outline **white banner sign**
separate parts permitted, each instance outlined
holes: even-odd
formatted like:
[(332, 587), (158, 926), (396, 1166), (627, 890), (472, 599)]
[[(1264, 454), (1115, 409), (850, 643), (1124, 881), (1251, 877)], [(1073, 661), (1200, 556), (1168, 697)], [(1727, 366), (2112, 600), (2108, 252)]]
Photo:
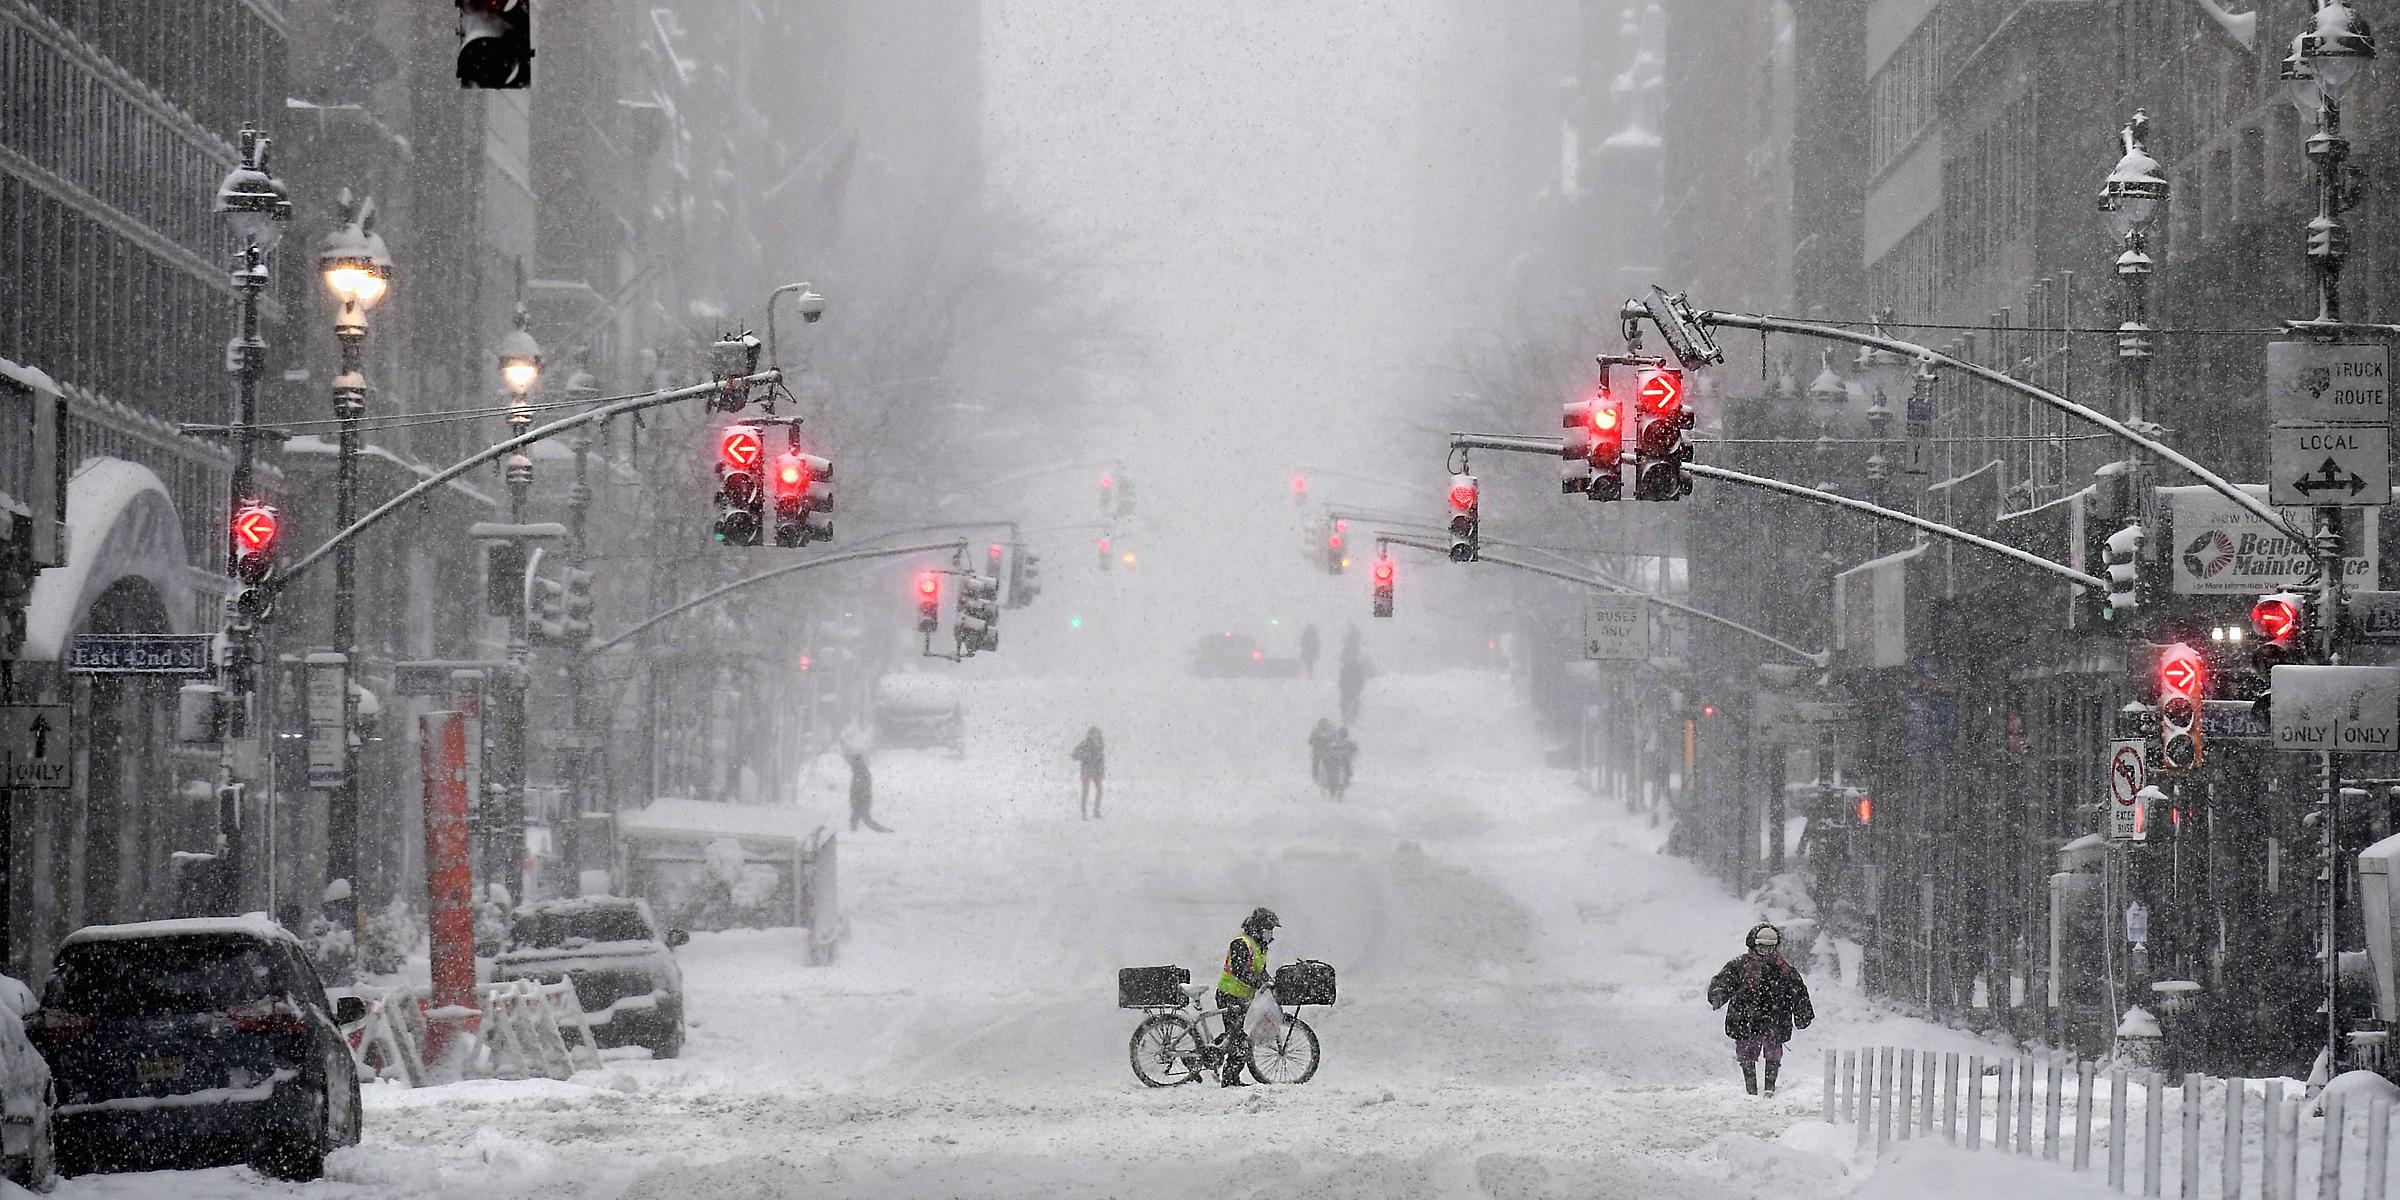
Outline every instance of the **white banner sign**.
[[(2215, 594), (2254, 595), (2295, 586), (2312, 572), (2308, 549), (2205, 486), (2160, 488), (2170, 514), (2173, 539), (2173, 590), (2178, 594)], [(2345, 559), (2345, 581), (2354, 588), (2372, 588), (2376, 582), (2378, 514), (2346, 512), (2342, 523), (2345, 545), (2352, 551)], [(2307, 509), (2279, 510), (2288, 522), (2301, 529), (2311, 528), (2314, 517)], [(2263, 488), (2245, 487), (2247, 491), (2264, 499)]]
[(1648, 658), (1650, 651), (1649, 623), (1647, 617), (1648, 604), (1642, 597), (1622, 594), (1599, 594), (1591, 597), (1585, 612), (1584, 639), (1584, 657), (1591, 660), (1640, 661)]

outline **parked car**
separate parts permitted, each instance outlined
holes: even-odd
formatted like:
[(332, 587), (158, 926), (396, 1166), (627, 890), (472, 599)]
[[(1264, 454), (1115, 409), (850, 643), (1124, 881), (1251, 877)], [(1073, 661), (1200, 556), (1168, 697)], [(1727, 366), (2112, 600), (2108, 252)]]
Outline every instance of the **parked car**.
[(600, 1047), (645, 1046), (661, 1059), (679, 1055), (684, 1039), (682, 979), (670, 949), (690, 941), (685, 929), (662, 929), (645, 900), (603, 896), (547, 901), (519, 908), (492, 974), (495, 981), (530, 979), (545, 983), (571, 980)]
[(54, 1071), (56, 1105), (51, 1117), (61, 1172), (198, 1167), (245, 1161), (278, 1178), (301, 1180), (319, 1177), (328, 1151), (360, 1140), (360, 1107), (356, 1068), (339, 1024), (357, 1014), (335, 1011), (301, 942), (264, 914), (85, 927), (64, 938), (28, 1032)]
[(0, 1161), (4, 1161), (6, 1178), (24, 1187), (46, 1190), (56, 1175), (52, 1123), (53, 1086), (50, 1067), (28, 1038), (24, 1021), (36, 1008), (32, 990), (14, 978), (0, 976)]

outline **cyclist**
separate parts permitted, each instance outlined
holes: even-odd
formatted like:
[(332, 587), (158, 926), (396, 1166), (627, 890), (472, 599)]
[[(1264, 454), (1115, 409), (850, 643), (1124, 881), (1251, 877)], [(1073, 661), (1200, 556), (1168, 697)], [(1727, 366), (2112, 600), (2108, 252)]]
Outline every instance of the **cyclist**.
[(1248, 1006), (1259, 988), (1270, 982), (1266, 967), (1266, 950), (1280, 921), (1272, 910), (1259, 906), (1241, 923), (1242, 934), (1229, 944), (1225, 967), (1216, 986), (1215, 1001), (1225, 1027), (1225, 1052), (1220, 1072), (1221, 1087), (1247, 1086), (1240, 1076), (1250, 1062), (1251, 1046), (1244, 1026)]

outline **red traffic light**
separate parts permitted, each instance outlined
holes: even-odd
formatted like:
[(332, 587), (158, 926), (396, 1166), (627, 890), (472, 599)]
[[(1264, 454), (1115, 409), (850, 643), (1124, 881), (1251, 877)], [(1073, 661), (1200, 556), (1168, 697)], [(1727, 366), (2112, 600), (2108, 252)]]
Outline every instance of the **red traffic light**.
[(1474, 508), (1477, 502), (1477, 489), (1472, 483), (1461, 482), (1453, 485), (1449, 493), (1449, 501), (1452, 506), (1461, 509)]
[(736, 469), (747, 469), (759, 461), (763, 448), (756, 430), (746, 426), (734, 426), (727, 429), (720, 440), (720, 456), (726, 464)]
[(1098, 550), (1104, 554), (1111, 548), (1111, 539), (1104, 537), (1098, 540)]
[(988, 556), (992, 561), (998, 561), (1003, 556), (1003, 547), (999, 544), (994, 543), (989, 547)]
[(938, 595), (940, 585), (938, 573), (927, 571), (919, 576), (917, 586), (921, 596), (927, 598), (931, 598)]
[(264, 553), (273, 550), (279, 535), (279, 522), (274, 509), (261, 505), (248, 505), (237, 511), (232, 522), (232, 530), (237, 546), (245, 553)]
[(1606, 434), (1616, 431), (1621, 419), (1617, 406), (1612, 404), (1602, 404), (1593, 410), (1591, 425), (1597, 433)]
[(1374, 579), (1379, 584), (1390, 584), (1394, 578), (1394, 564), (1387, 558), (1379, 558), (1373, 567)]
[(1650, 412), (1670, 415), (1681, 408), (1683, 396), (1683, 380), (1680, 372), (1661, 370), (1647, 374), (1642, 380), (1639, 389), (1639, 402)]
[(2302, 625), (2302, 615), (2299, 605), (2292, 599), (2280, 595), (2261, 598), (2250, 611), (2250, 621), (2255, 632), (2262, 637), (2276, 642), (2295, 637)]
[(1309, 488), (1305, 476), (1295, 476), (1292, 482), (1292, 489), (1296, 496), (1304, 496)]
[(1871, 797), (1862, 795), (1857, 802), (1855, 811), (1858, 823), (1862, 825), (1871, 824), (1873, 807)]
[(2207, 669), (2206, 661), (2199, 651), (2180, 643), (2174, 643), (2162, 648), (2159, 666), (2159, 682), (2165, 691), (2187, 698), (2195, 697), (2203, 691), (2206, 683)]

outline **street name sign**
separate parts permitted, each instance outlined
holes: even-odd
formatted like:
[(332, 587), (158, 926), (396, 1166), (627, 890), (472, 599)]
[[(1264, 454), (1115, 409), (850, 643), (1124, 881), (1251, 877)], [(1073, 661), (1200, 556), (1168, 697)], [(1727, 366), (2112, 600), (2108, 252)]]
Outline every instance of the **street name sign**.
[(2112, 840), (2146, 840), (2146, 830), (2141, 811), (2141, 793), (2146, 784), (2147, 772), (2143, 740), (2117, 740), (2110, 743), (2108, 767), (2109, 835)]
[(2382, 506), (2391, 503), (2388, 425), (2278, 424), (2270, 429), (2269, 456), (2270, 503), (2281, 506)]
[(2270, 420), (2275, 423), (2322, 424), (2360, 423), (2383, 425), (2389, 423), (2389, 348), (2383, 344), (2336, 344), (2302, 341), (2270, 342), (2266, 348), (2266, 388)]
[(2205, 700), (2201, 709), (2199, 726), (2204, 745), (2235, 742), (2267, 742), (2272, 734), (2267, 723), (2257, 712), (2254, 702), (2243, 700)]
[(395, 664), (393, 694), (407, 696), (447, 696), (453, 693), (457, 686), (453, 678), (454, 672), (465, 671), (480, 672), (494, 664), (480, 660), (420, 660)]
[(1596, 594), (1590, 598), (1585, 614), (1584, 639), (1584, 657), (1593, 660), (1616, 661), (1639, 661), (1648, 659), (1650, 651), (1646, 601), (1640, 596), (1617, 594)]
[(2400, 641), (2400, 591), (2364, 590), (2348, 590), (2344, 597), (2346, 614), (2352, 635), (2363, 641), (2389, 642)]
[(1932, 446), (1934, 419), (1934, 407), (1931, 397), (1912, 395), (1906, 404), (1906, 453), (1904, 474), (1929, 475), (1932, 469)]
[(2390, 752), (2400, 749), (2400, 667), (2377, 666), (2277, 665), (2270, 672), (2272, 743), (2276, 749), (2301, 751)]
[(214, 674), (213, 648), (214, 634), (134, 634), (112, 635), (78, 634), (72, 644), (68, 671), (75, 674), (114, 675), (129, 674), (204, 677)]
[(64, 790), (70, 787), (71, 772), (70, 705), (12, 705), (0, 707), (0, 788), (36, 790)]

